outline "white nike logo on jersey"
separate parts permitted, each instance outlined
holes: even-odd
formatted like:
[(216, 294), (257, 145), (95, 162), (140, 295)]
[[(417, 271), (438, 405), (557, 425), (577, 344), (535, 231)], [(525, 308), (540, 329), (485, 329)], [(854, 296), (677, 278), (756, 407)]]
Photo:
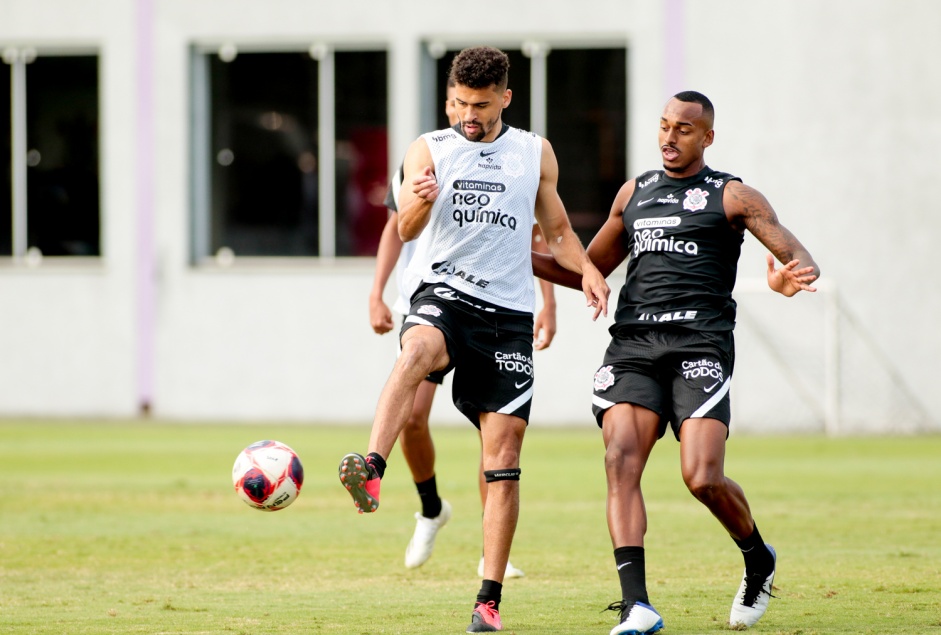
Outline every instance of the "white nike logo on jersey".
[(715, 383), (711, 386), (706, 388), (703, 388), (706, 393), (710, 393), (719, 384), (721, 380)]
[(521, 383), (515, 383), (515, 386), (517, 389), (522, 387), (529, 383), (531, 380), (532, 379), (528, 379)]
[(650, 199), (643, 200), (638, 202), (638, 206), (641, 206), (649, 202), (654, 200), (654, 198), (650, 198)]

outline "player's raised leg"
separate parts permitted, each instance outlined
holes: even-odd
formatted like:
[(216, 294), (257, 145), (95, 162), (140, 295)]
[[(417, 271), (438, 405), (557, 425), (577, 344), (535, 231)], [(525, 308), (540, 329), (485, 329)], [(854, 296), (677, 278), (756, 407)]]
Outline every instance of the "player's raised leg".
[(359, 512), (366, 513), (374, 512), (378, 508), (381, 479), (384, 474), (387, 459), (409, 416), (419, 385), (431, 371), (445, 368), (449, 361), (443, 333), (433, 326), (416, 325), (405, 330), (402, 336), (402, 351), (380, 395), (369, 443), (369, 452), (365, 457), (355, 453), (346, 455), (340, 463), (339, 476), (342, 483), (350, 493)]

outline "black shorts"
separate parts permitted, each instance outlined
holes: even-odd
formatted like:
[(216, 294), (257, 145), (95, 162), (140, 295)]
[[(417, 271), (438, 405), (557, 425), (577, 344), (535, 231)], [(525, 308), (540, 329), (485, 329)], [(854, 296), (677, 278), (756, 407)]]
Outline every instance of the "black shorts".
[(700, 332), (677, 329), (615, 328), (602, 365), (594, 375), (592, 409), (600, 428), (606, 409), (618, 403), (633, 403), (660, 414), (660, 437), (664, 435), (668, 422), (678, 440), (681, 424), (688, 418), (713, 418), (729, 426), (731, 417), (729, 391), (734, 362), (734, 340), (732, 332)]
[[(440, 386), (443, 382), (446, 374), (443, 370), (438, 371), (431, 371), (425, 378), (425, 380)], [(402, 332), (404, 333), (407, 315), (402, 317), (402, 325), (400, 329), (400, 337)], [(401, 354), (401, 340), (399, 343), (397, 354)]]
[(494, 412), (519, 417), (528, 422), (533, 392), (533, 314), (502, 308), (467, 295), (443, 284), (421, 286), (412, 298), (411, 307), (400, 334), (417, 324), (437, 327), (444, 335), (450, 360), (449, 365), (441, 371), (442, 376), (455, 369), (451, 395), (455, 406), (478, 428), (480, 413)]

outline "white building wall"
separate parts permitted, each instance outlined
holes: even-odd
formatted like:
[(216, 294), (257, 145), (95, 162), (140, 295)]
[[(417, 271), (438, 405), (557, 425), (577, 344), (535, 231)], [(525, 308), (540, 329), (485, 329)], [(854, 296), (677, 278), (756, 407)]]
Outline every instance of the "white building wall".
[[(415, 0), (308, 1), (58, 0), (0, 0), (0, 46), (96, 46), (101, 56), (103, 259), (86, 262), (0, 263), (0, 415), (133, 416), (142, 398), (152, 398), (153, 414), (174, 419), (368, 422), (394, 357), (394, 336), (376, 337), (368, 327), (366, 300), (374, 269), (371, 258), (326, 263), (313, 260), (243, 263), (224, 269), (192, 267), (188, 262), (189, 228), (188, 48), (193, 44), (355, 41), (384, 44), (390, 52), (390, 165), (395, 165), (418, 132), (420, 43), (435, 38), (454, 45), (485, 43), (510, 46), (528, 39), (621, 42), (628, 48), (629, 168), (632, 175), (658, 165), (655, 124), (666, 98), (681, 86), (703, 91), (717, 104), (716, 143), (706, 154), (711, 166), (738, 174), (764, 194), (817, 258), (830, 288), (855, 321), (839, 320), (841, 374), (838, 385), (828, 381), (826, 296), (805, 294), (790, 300), (742, 290), (733, 425), (746, 430), (820, 430), (830, 394), (838, 387), (841, 430), (915, 430), (937, 425), (941, 394), (931, 385), (934, 360), (941, 358), (941, 339), (935, 333), (941, 287), (931, 272), (941, 223), (930, 212), (935, 149), (941, 145), (941, 73), (934, 63), (941, 53), (933, 28), (941, 22), (941, 5), (930, 0), (860, 0), (772, 2), (768, 0), (642, 0), (522, 1), (505, 3), (491, 16), (456, 3)], [(579, 293), (559, 289), (558, 337), (549, 350), (538, 352), (534, 422), (590, 425), (590, 379), (607, 345), (606, 322), (591, 324)], [(139, 49), (141, 27), (153, 34), (153, 225), (140, 227), (141, 209)], [(740, 278), (762, 278), (765, 250), (749, 237), (740, 263)], [(140, 230), (154, 232), (154, 277), (140, 279)], [(432, 414), (437, 421), (461, 422), (445, 393)], [(140, 319), (141, 299), (153, 284), (154, 311)], [(609, 280), (615, 295), (623, 274), (617, 271)], [(136, 23), (140, 10), (153, 19)]]

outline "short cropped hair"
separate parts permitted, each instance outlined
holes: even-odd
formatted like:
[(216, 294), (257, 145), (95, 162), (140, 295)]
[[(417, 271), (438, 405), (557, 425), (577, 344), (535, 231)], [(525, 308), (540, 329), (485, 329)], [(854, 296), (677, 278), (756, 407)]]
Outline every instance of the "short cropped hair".
[(457, 54), (452, 61), (449, 73), (449, 81), (473, 89), (480, 89), (487, 88), (492, 85), (501, 90), (507, 88), (509, 65), (509, 58), (504, 52), (496, 48), (484, 46), (464, 49)]
[(713, 105), (709, 98), (702, 94), (696, 91), (682, 91), (673, 96), (674, 98), (685, 103), (696, 103), (702, 105), (703, 115), (710, 123), (714, 122), (715, 114), (715, 110)]

